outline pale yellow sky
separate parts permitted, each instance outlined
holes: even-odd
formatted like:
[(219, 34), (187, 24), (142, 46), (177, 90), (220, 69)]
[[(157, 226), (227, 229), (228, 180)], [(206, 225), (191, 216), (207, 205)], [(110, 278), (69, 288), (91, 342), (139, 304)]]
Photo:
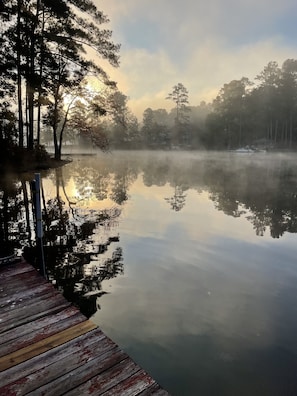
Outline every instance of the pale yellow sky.
[(110, 19), (109, 28), (113, 30), (114, 41), (121, 44), (121, 65), (119, 69), (107, 68), (111, 77), (118, 82), (119, 89), (130, 98), (129, 106), (138, 118), (142, 119), (143, 112), (147, 107), (171, 109), (172, 105), (165, 98), (175, 84), (181, 82), (188, 88), (190, 105), (198, 105), (202, 100), (210, 101), (214, 98), (223, 84), (244, 76), (253, 80), (269, 61), (275, 60), (281, 65), (286, 59), (296, 57), (297, 51), (297, 30), (294, 18), (297, 13), (297, 4), (291, 0), (280, 2), (275, 0), (251, 1), (247, 2), (231, 0), (224, 2), (217, 0), (208, 3), (189, 0), (182, 2), (175, 0), (150, 1), (146, 0), (128, 0), (121, 2), (114, 0), (95, 0), (98, 8), (106, 13)]

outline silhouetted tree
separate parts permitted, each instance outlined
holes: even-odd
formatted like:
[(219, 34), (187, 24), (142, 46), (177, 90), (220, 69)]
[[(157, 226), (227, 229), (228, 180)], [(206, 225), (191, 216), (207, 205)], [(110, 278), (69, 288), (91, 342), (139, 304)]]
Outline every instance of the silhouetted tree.
[(172, 100), (175, 104), (175, 108), (176, 112), (175, 122), (177, 138), (177, 143), (184, 145), (189, 145), (191, 142), (191, 136), (189, 136), (189, 132), (188, 128), (189, 124), (189, 113), (190, 109), (188, 105), (189, 104), (188, 97), (188, 91), (182, 83), (178, 83), (178, 84), (174, 86), (172, 92), (169, 93), (166, 99)]
[[(40, 0), (30, 1), (12, 0), (4, 3), (4, 11), (0, 16), (2, 23), (1, 30), (3, 47), (10, 50), (3, 51), (4, 59), (2, 63), (5, 67), (6, 77), (9, 76), (8, 82), (16, 81), (18, 89), (17, 93), (19, 133), (19, 146), (23, 145), (23, 109), (25, 105), (27, 133), (27, 148), (32, 149), (34, 144), (35, 132), (34, 128), (35, 118), (35, 109), (37, 109), (37, 139), (39, 144), (41, 115), (41, 105), (46, 105), (48, 109), (48, 121), (53, 129), (53, 135), (55, 142), (56, 158), (60, 159), (60, 148), (59, 141), (63, 135), (62, 131), (58, 136), (57, 126), (61, 120), (61, 113), (63, 113), (64, 97), (67, 91), (78, 87), (85, 76), (90, 73), (100, 77), (103, 83), (111, 84), (108, 77), (102, 68), (95, 62), (88, 60), (86, 48), (88, 47), (95, 51), (99, 57), (105, 59), (113, 66), (118, 66), (118, 57), (119, 45), (114, 44), (111, 39), (111, 31), (100, 26), (109, 21), (102, 12), (98, 10), (92, 1), (73, 0), (69, 2), (58, 0), (54, 2), (45, 2)], [(25, 95), (22, 93), (25, 85)]]

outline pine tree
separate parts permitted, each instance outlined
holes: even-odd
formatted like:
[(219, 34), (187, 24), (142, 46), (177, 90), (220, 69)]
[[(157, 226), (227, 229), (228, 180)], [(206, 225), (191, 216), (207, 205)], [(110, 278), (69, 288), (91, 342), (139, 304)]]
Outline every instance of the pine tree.
[[(100, 59), (105, 59), (113, 66), (117, 67), (119, 63), (118, 53), (120, 46), (112, 42), (111, 38), (112, 32), (100, 25), (107, 23), (108, 19), (102, 12), (98, 10), (92, 1), (38, 0), (33, 1), (17, 0), (3, 2), (0, 22), (8, 22), (2, 24), (1, 30), (3, 47), (11, 47), (13, 51), (6, 51), (0, 64), (5, 66), (5, 72), (16, 85), (15, 93), (18, 99), (18, 115), (19, 145), (23, 146), (23, 113), (26, 117), (27, 133), (26, 145), (29, 149), (33, 149), (35, 137), (39, 144), (42, 106), (47, 106), (47, 120), (51, 119), (57, 159), (61, 154), (58, 141), (62, 139), (62, 135), (58, 135), (57, 125), (63, 109), (64, 95), (72, 89), (76, 89), (88, 73), (100, 77), (103, 83), (112, 84), (104, 70), (94, 62), (88, 59), (88, 49), (94, 52)], [(1, 78), (0, 82), (2, 91), (4, 83)]]
[(171, 100), (175, 103), (176, 109), (175, 125), (176, 129), (177, 140), (178, 144), (183, 145), (189, 145), (191, 139), (189, 129), (189, 115), (190, 109), (188, 105), (189, 104), (188, 97), (188, 91), (182, 83), (178, 83), (178, 84), (174, 86), (172, 92), (168, 94), (169, 95), (165, 98)]

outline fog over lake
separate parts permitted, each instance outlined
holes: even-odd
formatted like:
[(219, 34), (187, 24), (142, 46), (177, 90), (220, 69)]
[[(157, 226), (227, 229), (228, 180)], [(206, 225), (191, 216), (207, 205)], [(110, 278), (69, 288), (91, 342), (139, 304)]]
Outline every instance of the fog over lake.
[[(94, 314), (94, 320), (148, 370), (174, 395), (239, 395), (262, 395), (283, 394), (288, 390), (296, 393), (297, 387), (294, 371), (297, 362), (295, 337), (296, 331), (296, 228), (296, 175), (295, 156), (272, 155), (204, 154), (191, 153), (186, 155), (162, 153), (145, 157), (143, 170), (129, 189), (129, 197), (119, 227), (120, 241), (124, 256), (124, 276), (116, 278), (111, 288), (112, 293), (102, 300), (102, 310)], [(179, 200), (180, 204), (173, 210), (166, 199), (170, 198), (173, 204)]]
[[(297, 213), (297, 171), (296, 154), (268, 153), (166, 152), (116, 151), (108, 154), (94, 152), (91, 156), (73, 156), (71, 163), (43, 175), (43, 186), (48, 218), (52, 215), (48, 230), (54, 230), (47, 244), (46, 256), (51, 258), (50, 249), (56, 244), (59, 248), (54, 260), (60, 260), (56, 268), (50, 267), (50, 277), (65, 294), (79, 296), (76, 302), (83, 302), (83, 311), (162, 385), (173, 395), (273, 395), (297, 393), (297, 349), (296, 342), (297, 320), (297, 274), (296, 251)], [(58, 227), (53, 212), (63, 214), (64, 234), (76, 236), (67, 241), (68, 248), (57, 238), (62, 222)], [(76, 261), (84, 256), (84, 263)]]

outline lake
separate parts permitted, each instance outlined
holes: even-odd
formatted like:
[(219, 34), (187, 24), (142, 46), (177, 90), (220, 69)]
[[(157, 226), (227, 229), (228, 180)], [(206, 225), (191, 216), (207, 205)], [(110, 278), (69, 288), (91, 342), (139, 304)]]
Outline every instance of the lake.
[[(262, 395), (297, 395), (297, 265), (296, 258), (297, 236), (297, 154), (275, 153), (157, 152), (116, 152), (74, 157), (72, 162), (57, 170), (52, 170), (43, 174), (43, 196), (46, 234), (45, 251), (51, 281), (69, 297), (82, 306), (82, 311), (174, 396), (196, 395)], [(27, 224), (22, 235), (32, 236)], [(30, 243), (23, 242), (22, 249), (30, 251)]]

